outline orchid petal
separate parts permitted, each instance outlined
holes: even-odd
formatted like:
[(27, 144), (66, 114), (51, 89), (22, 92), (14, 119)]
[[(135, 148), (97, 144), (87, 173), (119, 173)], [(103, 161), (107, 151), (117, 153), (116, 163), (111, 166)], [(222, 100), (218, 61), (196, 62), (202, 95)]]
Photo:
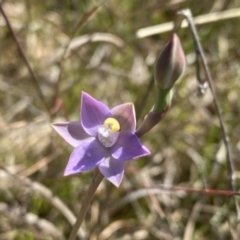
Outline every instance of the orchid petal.
[(122, 104), (117, 106), (112, 109), (111, 108), (112, 117), (118, 120), (121, 128), (121, 132), (125, 132), (126, 131), (134, 133), (136, 129), (136, 121), (134, 105), (131, 103), (125, 103), (127, 104)]
[(81, 111), (81, 122), (84, 129), (88, 134), (92, 136), (96, 136), (99, 126), (103, 125), (104, 121), (109, 117), (111, 116), (111, 113), (108, 107), (104, 104), (91, 97), (91, 96), (84, 92), (82, 92)]
[(122, 161), (117, 160), (110, 156), (106, 158), (98, 165), (100, 172), (111, 182), (116, 186), (119, 187), (120, 184), (123, 178), (124, 172), (124, 167), (125, 163)]
[(66, 167), (64, 174), (66, 176), (72, 174), (78, 173), (84, 171), (89, 170), (95, 167), (103, 161), (107, 153), (107, 151), (99, 141), (95, 139), (88, 139), (84, 141), (76, 148), (74, 150), (70, 156), (69, 161)]
[(127, 132), (120, 134), (118, 139), (116, 143), (112, 146), (110, 150), (113, 157), (118, 160), (124, 161), (129, 160), (148, 155), (150, 154), (150, 151), (143, 145), (141, 143), (139, 139), (135, 134)]
[(58, 123), (52, 124), (52, 126), (57, 133), (67, 142), (74, 147), (76, 147), (81, 144), (82, 141), (90, 137), (93, 138), (87, 134), (82, 127), (80, 122), (64, 122), (62, 123)]

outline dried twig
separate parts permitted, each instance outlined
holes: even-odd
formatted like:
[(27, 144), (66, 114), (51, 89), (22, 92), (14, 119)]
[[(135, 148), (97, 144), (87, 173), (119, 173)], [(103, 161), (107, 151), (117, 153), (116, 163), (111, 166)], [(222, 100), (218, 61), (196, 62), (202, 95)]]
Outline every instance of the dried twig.
[[(55, 93), (53, 98), (53, 102), (54, 104), (57, 100), (59, 92), (60, 85), (62, 74), (62, 63), (70, 45), (77, 32), (80, 28), (98, 9), (98, 8), (104, 4), (106, 0), (105, 0), (99, 4), (99, 5), (92, 8), (91, 10), (84, 14), (76, 25), (68, 41), (61, 51), (59, 56), (56, 57), (59, 67), (60, 70), (57, 81), (55, 85)], [(60, 59), (59, 57), (60, 55)]]
[(30, 64), (18, 39), (13, 29), (9, 20), (2, 7), (2, 3), (0, 1), (0, 12), (2, 13), (3, 17), (5, 20), (11, 34), (16, 44), (19, 51), (20, 55), (23, 59), (32, 78), (31, 78), (33, 82), (36, 89), (38, 95), (41, 100), (42, 101), (45, 108), (49, 115), (51, 115), (50, 114), (46, 99), (45, 98), (40, 87), (36, 76)]
[(68, 42), (65, 46), (62, 56), (62, 58), (64, 58), (66, 51), (67, 53), (68, 48), (70, 45), (72, 41), (72, 40), (75, 36), (82, 25), (97, 11), (99, 7), (103, 5), (106, 0), (105, 0), (97, 6), (94, 7), (89, 11), (83, 15), (77, 24), (74, 28)]
[(177, 195), (180, 199), (180, 197), (184, 197), (187, 193), (197, 194), (206, 195), (212, 195), (233, 196), (240, 196), (240, 193), (226, 190), (205, 189), (198, 189), (183, 187), (170, 186), (162, 185), (156, 185), (156, 187), (142, 188), (135, 191), (130, 192), (129, 194), (124, 197), (123, 197), (117, 202), (109, 209), (110, 215), (112, 214), (127, 204), (131, 202), (135, 201), (140, 198), (145, 197), (151, 194), (158, 195), (168, 194), (172, 194)]
[[(236, 18), (240, 16), (240, 8), (236, 8), (234, 9), (230, 9), (225, 11), (206, 14), (198, 16), (194, 18), (194, 22), (196, 25), (200, 25), (208, 23), (215, 22), (222, 20), (230, 19), (232, 18)], [(167, 23), (161, 24), (144, 28), (138, 30), (136, 34), (138, 38), (144, 38), (149, 36), (172, 31), (173, 27), (173, 22), (169, 22)], [(186, 20), (182, 22), (181, 27), (185, 29), (188, 25)]]
[[(205, 55), (199, 39), (199, 37), (194, 23), (192, 17), (191, 10), (187, 9), (180, 12), (178, 13), (184, 15), (189, 25), (196, 48), (196, 52), (198, 52), (202, 60), (203, 66), (204, 72), (205, 70), (206, 78), (213, 96), (213, 100), (214, 104), (217, 114), (219, 120), (220, 126), (222, 132), (224, 144), (226, 148), (226, 152), (228, 171), (229, 185), (232, 191), (236, 193), (236, 188), (233, 173), (234, 175), (234, 166), (230, 151), (230, 148), (228, 143), (228, 139), (222, 115), (220, 108), (214, 88), (212, 78), (210, 73)], [(235, 196), (234, 198), (238, 217), (239, 220), (240, 218), (240, 208), (237, 200)]]
[(99, 33), (88, 34), (77, 37), (73, 39), (65, 45), (61, 47), (60, 48), (57, 52), (46, 61), (44, 62), (43, 67), (44, 68), (56, 63), (59, 62), (60, 65), (63, 60), (64, 60), (69, 57), (80, 48), (84, 46), (86, 44), (92, 42), (102, 42), (111, 43), (118, 47), (123, 47), (124, 45), (124, 41), (118, 37), (112, 34), (99, 32)]

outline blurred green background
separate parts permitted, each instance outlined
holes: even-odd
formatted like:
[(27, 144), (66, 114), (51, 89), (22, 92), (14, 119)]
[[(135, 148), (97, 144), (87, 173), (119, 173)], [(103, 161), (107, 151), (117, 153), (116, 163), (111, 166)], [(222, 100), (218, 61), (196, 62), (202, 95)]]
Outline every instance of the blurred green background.
[[(194, 16), (198, 16), (233, 9), (240, 14), (240, 0), (153, 0), (149, 1), (137, 0), (108, 1), (90, 0), (35, 1), (25, 0), (12, 1), (8, 0), (1, 3), (4, 10), (34, 71), (39, 85), (47, 104), (48, 111), (39, 95), (35, 83), (18, 51), (17, 47), (2, 15), (0, 15), (0, 183), (0, 240), (33, 240), (67, 239), (70, 232), (73, 215), (77, 215), (82, 199), (94, 175), (93, 171), (63, 178), (63, 172), (72, 149), (52, 129), (49, 123), (79, 119), (80, 95), (82, 90), (111, 107), (124, 102), (134, 102), (139, 125), (152, 106), (155, 98), (155, 87), (151, 87), (154, 62), (158, 54), (169, 39), (170, 33), (166, 32), (143, 38), (137, 38), (136, 32), (142, 28), (173, 21), (178, 10), (190, 8)], [(172, 107), (162, 122), (142, 138), (143, 143), (151, 150), (153, 155), (127, 163), (123, 182), (119, 188), (104, 180), (97, 191), (78, 239), (103, 240), (148, 240), (163, 239), (186, 240), (239, 239), (240, 230), (233, 198), (217, 195), (208, 196), (201, 194), (159, 190), (157, 194), (151, 196), (145, 188), (161, 184), (199, 189), (229, 189), (228, 182), (229, 176), (220, 126), (209, 88), (203, 96), (198, 95), (195, 66), (196, 61), (194, 47), (189, 28), (178, 31), (188, 62), (185, 77), (175, 85)], [(207, 23), (197, 26), (199, 34), (209, 65), (225, 122), (234, 163), (236, 184), (239, 189), (240, 167), (240, 77), (239, 17), (213, 22), (205, 15)], [(62, 53), (71, 39), (70, 46), (62, 58)], [(205, 75), (201, 71), (201, 80), (206, 82)], [(79, 21), (85, 18), (84, 24), (78, 25)]]

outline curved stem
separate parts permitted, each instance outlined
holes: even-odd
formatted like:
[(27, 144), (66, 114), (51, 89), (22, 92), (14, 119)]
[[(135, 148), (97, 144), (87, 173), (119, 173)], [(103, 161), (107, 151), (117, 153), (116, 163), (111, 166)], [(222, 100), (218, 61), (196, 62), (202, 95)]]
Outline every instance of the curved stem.
[(70, 235), (69, 240), (75, 240), (77, 235), (78, 230), (81, 226), (88, 210), (91, 202), (95, 193), (97, 189), (104, 177), (103, 176), (99, 170), (97, 169), (96, 175), (94, 177), (85, 196), (84, 196), (82, 204), (80, 210), (78, 214), (77, 219), (73, 227)]
[(12, 36), (14, 41), (16, 44), (20, 55), (23, 59), (32, 78), (31, 78), (36, 89), (37, 93), (43, 104), (49, 116), (51, 117), (50, 111), (46, 100), (40, 86), (36, 76), (34, 72), (22, 47), (19, 41), (17, 36), (14, 31), (8, 18), (2, 6), (2, 2), (0, 0), (0, 11), (2, 15), (5, 20), (7, 26)]
[[(188, 9), (187, 9), (180, 12), (186, 19), (189, 25), (192, 35), (196, 49), (198, 55), (201, 57), (203, 65), (203, 69), (204, 69), (206, 76), (213, 98), (213, 102), (216, 109), (217, 114), (219, 121), (223, 137), (223, 141), (226, 149), (226, 154), (227, 164), (229, 175), (229, 185), (231, 189), (232, 192), (236, 192), (237, 190), (234, 178), (234, 165), (230, 150), (230, 145), (229, 147), (227, 132), (224, 123), (219, 103), (214, 89), (213, 82), (208, 66), (206, 58), (201, 44), (199, 38), (195, 25), (192, 18), (192, 14), (190, 10)], [(238, 218), (239, 221), (240, 219), (240, 206), (235, 196), (234, 198), (235, 204), (237, 212)]]

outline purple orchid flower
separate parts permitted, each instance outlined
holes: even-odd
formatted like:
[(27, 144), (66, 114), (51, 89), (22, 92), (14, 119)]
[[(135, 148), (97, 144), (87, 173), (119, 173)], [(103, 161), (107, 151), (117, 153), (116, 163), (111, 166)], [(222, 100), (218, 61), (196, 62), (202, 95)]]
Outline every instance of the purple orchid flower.
[(136, 126), (136, 121), (134, 107), (133, 103), (128, 103), (116, 106), (110, 110), (107, 106), (93, 98), (85, 92), (82, 92), (81, 109), (80, 121), (60, 123), (56, 123), (52, 125), (59, 135), (75, 148), (70, 156), (69, 160), (64, 173), (65, 176), (78, 173), (98, 167), (101, 173), (111, 182), (118, 187), (122, 180), (124, 173), (124, 167), (125, 161), (133, 159), (150, 154), (150, 152), (146, 147), (142, 145), (139, 139), (135, 134)]

